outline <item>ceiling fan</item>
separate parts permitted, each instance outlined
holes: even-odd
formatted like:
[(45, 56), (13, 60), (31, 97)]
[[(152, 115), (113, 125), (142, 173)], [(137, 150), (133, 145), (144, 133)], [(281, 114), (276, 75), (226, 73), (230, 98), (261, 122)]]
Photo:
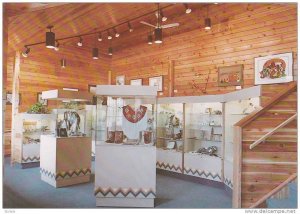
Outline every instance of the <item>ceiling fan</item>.
[(170, 28), (174, 27), (178, 27), (179, 25), (179, 23), (174, 23), (163, 25), (161, 23), (161, 13), (159, 5), (159, 2), (158, 4), (158, 9), (156, 13), (157, 20), (157, 24), (155, 25), (149, 23), (144, 21), (140, 21), (140, 23), (151, 27), (155, 28), (154, 33), (154, 38), (155, 43), (162, 43), (162, 29)]

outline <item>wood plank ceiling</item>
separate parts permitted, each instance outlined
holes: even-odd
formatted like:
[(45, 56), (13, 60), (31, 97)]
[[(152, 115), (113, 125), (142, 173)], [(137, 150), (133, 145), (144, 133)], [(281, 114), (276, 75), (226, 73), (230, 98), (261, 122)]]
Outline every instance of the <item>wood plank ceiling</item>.
[[(5, 3), (5, 9), (9, 17), (8, 32), (8, 43), (10, 51), (20, 50), (27, 44), (44, 41), (45, 37), (46, 28), (49, 24), (54, 25), (53, 32), (56, 32), (56, 38), (61, 38), (86, 33), (104, 30), (118, 24), (142, 15), (157, 10), (157, 5), (153, 3), (67, 3), (63, 4), (53, 3)], [(109, 45), (113, 46), (114, 51), (126, 48), (146, 41), (150, 28), (139, 23), (142, 20), (149, 22), (154, 24), (156, 18), (154, 13), (131, 22), (134, 31), (129, 34), (127, 24), (117, 27), (117, 31), (120, 32), (121, 36), (112, 40), (111, 45), (107, 39), (107, 33), (103, 34), (103, 43), (96, 42), (96, 35), (83, 37), (84, 46), (81, 48), (89, 50), (97, 44), (101, 51), (106, 51)], [(164, 24), (176, 22), (180, 23), (180, 27), (164, 30), (164, 37), (196, 29), (203, 25), (203, 14), (199, 14), (200, 8), (206, 7), (208, 4), (194, 3), (189, 5), (193, 11), (191, 14), (185, 14), (185, 8), (183, 4), (162, 3), (161, 7), (171, 6), (162, 11), (169, 18)], [(77, 38), (73, 39), (67, 40), (61, 43), (65, 46), (76, 46)]]

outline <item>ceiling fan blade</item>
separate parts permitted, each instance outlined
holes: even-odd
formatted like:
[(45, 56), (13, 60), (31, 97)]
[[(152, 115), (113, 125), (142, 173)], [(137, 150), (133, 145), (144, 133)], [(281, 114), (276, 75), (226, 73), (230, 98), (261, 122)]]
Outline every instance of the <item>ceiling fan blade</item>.
[(166, 29), (164, 28), (178, 27), (179, 25), (179, 23), (174, 23), (170, 24), (162, 25), (161, 28)]
[(148, 26), (156, 28), (156, 26), (146, 22), (142, 21), (140, 21), (141, 24), (148, 25)]

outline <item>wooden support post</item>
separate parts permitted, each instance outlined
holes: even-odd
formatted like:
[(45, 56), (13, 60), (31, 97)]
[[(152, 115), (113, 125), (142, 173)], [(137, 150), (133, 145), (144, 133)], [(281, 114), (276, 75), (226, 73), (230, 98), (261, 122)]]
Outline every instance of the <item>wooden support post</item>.
[(242, 128), (238, 126), (234, 126), (234, 139), (233, 144), (234, 142), (233, 149), (234, 147), (233, 155), (234, 153), (233, 160), (233, 190), (232, 207), (235, 208), (241, 208), (241, 181), (242, 157)]
[(7, 74), (7, 62), (8, 42), (8, 20), (6, 12), (6, 4), (3, 4), (3, 56), (2, 60), (3, 70), (2, 89), (2, 142), (3, 142), (2, 146), (5, 155), (5, 145), (6, 147), (5, 138), (5, 122), (6, 102), (6, 94)]
[(112, 72), (110, 69), (108, 72), (108, 85), (111, 85), (112, 83)]
[(12, 123), (11, 146), (11, 163), (12, 165), (15, 161), (16, 156), (15, 152), (16, 152), (14, 147), (16, 131), (15, 129), (16, 127), (16, 118), (19, 111), (19, 99), (18, 94), (19, 96), (19, 91), (20, 65), (20, 52), (17, 51), (15, 55), (14, 69), (13, 76), (12, 95)]
[(168, 92), (169, 97), (173, 97), (174, 95), (174, 63), (175, 65), (174, 60), (170, 60), (169, 62), (168, 77), (169, 81), (168, 79), (169, 83), (168, 81), (169, 94)]

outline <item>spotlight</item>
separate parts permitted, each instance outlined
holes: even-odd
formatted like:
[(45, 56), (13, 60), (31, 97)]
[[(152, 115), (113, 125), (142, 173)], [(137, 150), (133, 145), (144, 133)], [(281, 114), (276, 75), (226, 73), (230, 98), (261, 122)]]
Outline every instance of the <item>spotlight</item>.
[(29, 48), (26, 46), (25, 45), (26, 50), (22, 52), (22, 56), (24, 57), (28, 57), (29, 51), (30, 53), (30, 48)]
[(65, 59), (61, 59), (61, 68), (65, 68), (66, 66), (66, 60)]
[(59, 51), (59, 45), (60, 45), (58, 41), (56, 41), (56, 45), (54, 49), (55, 51)]
[(49, 30), (49, 32), (46, 32), (46, 47), (49, 48), (55, 48), (55, 34), (50, 30), (54, 27), (50, 25), (47, 27)]
[(203, 29), (207, 30), (210, 30), (211, 28), (211, 19), (210, 18), (206, 18), (205, 21), (205, 28)]
[(110, 55), (110, 57), (113, 53), (113, 51), (112, 47), (109, 47), (108, 51), (108, 55)]
[(186, 14), (188, 14), (192, 12), (192, 10), (191, 8), (189, 8), (188, 4), (185, 3), (184, 5), (186, 9), (185, 13), (186, 11)]
[(114, 31), (115, 37), (119, 37), (120, 35), (116, 30), (114, 27), (113, 30)]
[(129, 21), (128, 24), (129, 32), (133, 32), (133, 29)]
[(98, 48), (93, 48), (92, 51), (92, 55), (93, 59), (98, 59)]
[(160, 28), (156, 28), (154, 32), (154, 42), (158, 44), (162, 43), (162, 29)]
[(149, 45), (153, 44), (153, 39), (151, 34), (149, 34), (148, 37), (148, 43)]
[(112, 38), (112, 37), (109, 30), (107, 31), (108, 37), (107, 37), (110, 41)]
[(98, 39), (99, 42), (102, 41), (102, 34), (100, 33), (99, 32)]
[(79, 47), (83, 46), (82, 39), (80, 36), (79, 41), (77, 44)]
[(162, 22), (163, 22), (167, 21), (167, 17), (165, 16), (164, 15), (161, 9), (160, 14), (162, 18)]

